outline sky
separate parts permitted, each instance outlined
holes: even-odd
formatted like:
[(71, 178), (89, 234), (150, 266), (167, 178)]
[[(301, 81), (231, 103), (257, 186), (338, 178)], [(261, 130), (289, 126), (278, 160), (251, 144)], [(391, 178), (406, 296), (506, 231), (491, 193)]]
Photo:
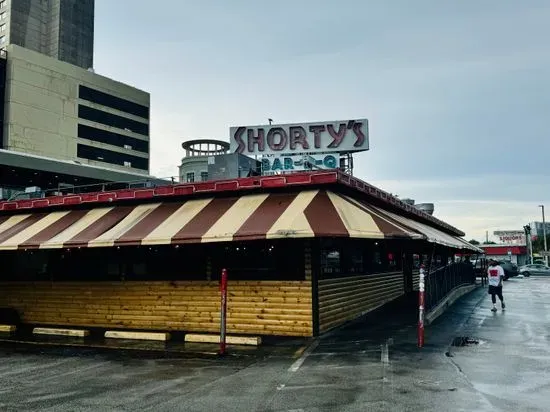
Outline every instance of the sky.
[(177, 176), (183, 152), (181, 142), (197, 138), (229, 139), (229, 126), (265, 124), (270, 117), (278, 124), (361, 118), (369, 118), (370, 150), (355, 156), (354, 175), (393, 194), (435, 204), (434, 215), (466, 232), (466, 238), (484, 240), (487, 230), (491, 239), (493, 230), (521, 229), (528, 221), (541, 220), (539, 204), (550, 205), (549, 157), (550, 83), (550, 2), (543, 0), (414, 0), (228, 0), (96, 0), (95, 47), (95, 71), (151, 93), (151, 173), (159, 177)]

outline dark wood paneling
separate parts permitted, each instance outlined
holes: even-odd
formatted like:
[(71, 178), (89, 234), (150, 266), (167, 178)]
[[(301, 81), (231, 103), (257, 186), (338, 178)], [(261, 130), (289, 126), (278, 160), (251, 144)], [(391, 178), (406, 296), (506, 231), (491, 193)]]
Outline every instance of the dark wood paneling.
[(319, 316), (320, 332), (324, 332), (342, 324), (347, 321), (352, 320), (404, 294), (403, 274), (401, 272), (372, 275), (366, 275), (323, 280), (319, 280)]

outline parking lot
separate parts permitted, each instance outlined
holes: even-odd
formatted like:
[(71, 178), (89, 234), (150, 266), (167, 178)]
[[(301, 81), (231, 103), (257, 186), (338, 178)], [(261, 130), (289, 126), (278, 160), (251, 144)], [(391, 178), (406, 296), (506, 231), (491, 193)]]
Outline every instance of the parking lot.
[(370, 411), (462, 410), (489, 411), (546, 410), (550, 383), (550, 278), (512, 279), (505, 283), (504, 292), (508, 306), (506, 312), (490, 313), (490, 299), (482, 288), (464, 297), (426, 330), (426, 348), (416, 349), (415, 313), (395, 306), (313, 341), (305, 341), (294, 350), (268, 350), (220, 359), (212, 358), (185, 359), (135, 353), (99, 352), (92, 349), (44, 348), (29, 350), (16, 347), (0, 347), (0, 409), (6, 411), (128, 411), (133, 410), (180, 411), (331, 411), (335, 410)]

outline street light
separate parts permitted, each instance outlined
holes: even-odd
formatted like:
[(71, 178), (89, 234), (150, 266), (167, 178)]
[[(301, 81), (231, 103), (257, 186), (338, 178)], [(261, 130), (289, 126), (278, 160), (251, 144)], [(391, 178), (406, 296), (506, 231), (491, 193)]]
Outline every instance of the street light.
[(547, 255), (548, 251), (547, 246), (546, 231), (545, 218), (544, 205), (539, 205), (540, 208), (541, 206), (542, 212), (542, 217), (543, 231), (544, 247), (545, 257), (544, 255), (545, 265), (548, 266), (548, 257)]

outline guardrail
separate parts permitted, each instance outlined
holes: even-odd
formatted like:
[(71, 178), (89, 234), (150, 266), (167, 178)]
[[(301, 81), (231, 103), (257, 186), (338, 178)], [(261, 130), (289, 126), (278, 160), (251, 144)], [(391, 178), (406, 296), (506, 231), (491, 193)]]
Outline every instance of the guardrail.
[(466, 263), (459, 262), (438, 268), (425, 275), (425, 310), (427, 314), (432, 309), (454, 289), (466, 285), (470, 285), (475, 283), (475, 276), (473, 266)]

